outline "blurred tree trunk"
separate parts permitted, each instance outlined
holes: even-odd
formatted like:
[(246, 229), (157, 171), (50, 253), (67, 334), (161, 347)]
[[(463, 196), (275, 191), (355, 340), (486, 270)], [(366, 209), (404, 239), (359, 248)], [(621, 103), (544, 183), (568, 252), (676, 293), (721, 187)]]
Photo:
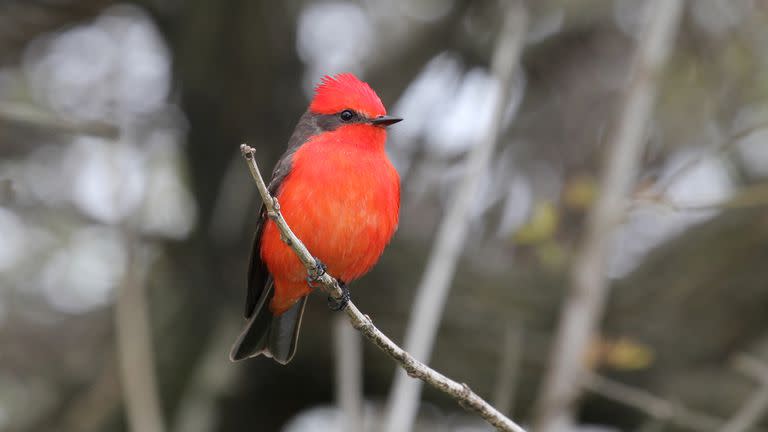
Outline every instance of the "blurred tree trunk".
[[(193, 238), (184, 245), (172, 249), (172, 266), (181, 272), (190, 270), (194, 273), (173, 285), (179, 287), (180, 304), (176, 306), (178, 320), (164, 337), (165, 360), (160, 376), (165, 378), (165, 399), (172, 409), (186, 389), (191, 373), (209, 345), (207, 340), (218, 319), (239, 319), (244, 295), (244, 280), (251, 237), (251, 219), (246, 219), (244, 226), (232, 228), (240, 235), (225, 243), (212, 237), (212, 224), (232, 157), (237, 154), (240, 143), (246, 141), (258, 149), (260, 157), (270, 163), (282, 152), (282, 145), (290, 134), (295, 113), (301, 112), (303, 103), (301, 89), (297, 86), (302, 68), (295, 55), (294, 30), (295, 10), (273, 2), (242, 0), (227, 1), (191, 0), (167, 19), (161, 15), (158, 20), (170, 42), (179, 99), (189, 123), (187, 152), (193, 189), (199, 208), (198, 228)], [(252, 410), (239, 406), (222, 410), (226, 416), (222, 430), (234, 430), (236, 425), (248, 424), (242, 418), (253, 415)], [(246, 201), (241, 210), (255, 215), (255, 190), (248, 188), (240, 198)], [(271, 421), (283, 421), (279, 415), (268, 415), (258, 424), (266, 430), (278, 429)], [(256, 408), (263, 397), (256, 390), (248, 404)], [(296, 410), (289, 405), (285, 409), (287, 413)], [(211, 347), (220, 347), (222, 342), (216, 341)], [(242, 368), (228, 363), (225, 367)]]

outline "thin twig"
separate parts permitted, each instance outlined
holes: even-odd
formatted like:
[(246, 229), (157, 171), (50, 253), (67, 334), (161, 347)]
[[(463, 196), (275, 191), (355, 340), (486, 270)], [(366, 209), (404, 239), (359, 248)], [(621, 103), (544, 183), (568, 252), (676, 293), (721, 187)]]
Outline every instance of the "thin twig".
[(355, 331), (340, 314), (334, 321), (334, 336), (336, 353), (335, 357), (336, 367), (335, 373), (336, 383), (336, 396), (340, 421), (340, 430), (344, 432), (357, 432), (363, 430), (363, 393), (362, 389), (363, 357), (360, 334)]
[(139, 242), (132, 233), (125, 233), (128, 240), (128, 264), (124, 280), (119, 288), (115, 307), (118, 361), (126, 412), (131, 431), (152, 432), (163, 432), (165, 428), (158, 392), (147, 301), (143, 280), (143, 257)]
[(768, 364), (765, 362), (749, 354), (738, 354), (732, 361), (732, 366), (741, 373), (763, 383), (768, 384)]
[[(368, 316), (361, 313), (351, 300), (345, 310), (353, 327), (393, 359), (412, 377), (417, 378), (454, 398), (465, 409), (475, 412), (500, 431), (524, 432), (524, 429), (505, 416), (476, 394), (465, 384), (457, 382), (426, 366), (396, 344), (376, 327)], [(268, 216), (276, 225), (286, 242), (294, 251), (309, 273), (317, 274), (316, 261), (298, 237), (294, 234), (281, 214), (278, 201), (270, 195), (255, 160), (255, 149), (243, 143), (241, 150), (264, 203)], [(336, 299), (341, 300), (343, 293), (335, 277), (325, 272), (317, 279), (323, 290)]]
[[(59, 419), (54, 420), (57, 427), (64, 431), (93, 432), (105, 429), (104, 425), (120, 406), (121, 399), (120, 386), (117, 375), (117, 361), (114, 353), (110, 352), (105, 354), (104, 364), (96, 379), (82, 394), (76, 396), (69, 406)], [(28, 430), (45, 430), (38, 428), (32, 428)]]
[(545, 374), (543, 388), (536, 405), (535, 430), (545, 432), (568, 430), (573, 425), (575, 404), (581, 391), (582, 378), (587, 371), (585, 360), (595, 328), (602, 316), (607, 295), (606, 261), (610, 253), (610, 244), (616, 225), (622, 218), (632, 182), (638, 170), (643, 147), (646, 140), (646, 130), (655, 98), (657, 79), (672, 46), (683, 7), (682, 0), (654, 0), (646, 6), (644, 31), (639, 36), (628, 86), (620, 109), (600, 185), (601, 193), (590, 213), (584, 237), (575, 258), (570, 275), (570, 290), (564, 303), (562, 315), (550, 359), (550, 366)]
[(239, 369), (228, 367), (229, 361), (227, 357), (220, 354), (229, 349), (230, 340), (228, 336), (237, 331), (240, 324), (239, 320), (234, 320), (229, 317), (221, 317), (213, 320), (216, 324), (209, 337), (204, 352), (200, 358), (186, 385), (186, 389), (179, 399), (174, 420), (170, 429), (174, 432), (207, 432), (216, 429), (215, 425), (218, 420), (218, 403), (223, 395), (233, 387), (238, 377)]
[(768, 384), (763, 383), (740, 408), (736, 413), (720, 430), (720, 432), (744, 432), (749, 430), (763, 418), (768, 410)]
[(743, 371), (755, 379), (760, 383), (759, 387), (731, 418), (719, 431), (722, 432), (743, 432), (749, 430), (764, 417), (768, 408), (768, 365), (756, 358), (746, 355), (739, 355), (734, 362), (736, 367)]
[[(491, 112), (491, 120), (483, 138), (472, 149), (467, 157), (463, 178), (457, 186), (457, 192), (440, 224), (430, 255), (428, 263), (417, 290), (405, 336), (404, 348), (421, 361), (428, 362), (430, 358), (452, 280), (467, 237), (471, 212), (478, 188), (489, 165), (502, 127), (516, 68), (524, 45), (527, 25), (527, 12), (522, 4), (514, 0), (506, 3), (502, 28), (496, 44), (492, 60), (491, 71), (496, 81), (498, 91)], [(421, 393), (421, 384), (408, 378), (402, 371), (396, 371), (389, 397), (384, 430), (388, 432), (411, 431), (418, 410)]]
[(506, 415), (511, 413), (514, 407), (516, 388), (522, 360), (523, 334), (522, 324), (519, 322), (510, 322), (505, 326), (503, 343), (500, 349), (500, 358), (493, 401), (495, 406)]
[(119, 128), (112, 124), (94, 121), (88, 122), (77, 122), (60, 117), (29, 105), (5, 102), (0, 104), (0, 120), (10, 121), (16, 123), (20, 123), (64, 133), (79, 134), (95, 136), (110, 139), (116, 139), (119, 135)]
[(590, 372), (585, 378), (584, 387), (593, 392), (607, 398), (635, 408), (660, 421), (666, 421), (694, 431), (714, 431), (722, 424), (722, 420), (706, 414), (695, 412), (679, 404), (664, 399), (647, 392)]
[(688, 172), (693, 168), (704, 161), (707, 157), (724, 153), (729, 150), (743, 139), (757, 131), (764, 129), (768, 127), (768, 121), (763, 121), (749, 127), (735, 132), (719, 145), (710, 152), (702, 154), (690, 159), (682, 164), (654, 186), (654, 190), (645, 196), (641, 195), (638, 199), (645, 199), (654, 201), (662, 199), (672, 184), (684, 174)]
[(629, 209), (636, 208), (635, 203), (647, 202), (653, 205), (658, 205), (675, 212), (689, 212), (738, 209), (748, 209), (768, 206), (768, 183), (759, 183), (744, 187), (737, 191), (734, 196), (723, 201), (715, 202), (710, 204), (684, 205), (678, 204), (662, 197), (638, 198)]

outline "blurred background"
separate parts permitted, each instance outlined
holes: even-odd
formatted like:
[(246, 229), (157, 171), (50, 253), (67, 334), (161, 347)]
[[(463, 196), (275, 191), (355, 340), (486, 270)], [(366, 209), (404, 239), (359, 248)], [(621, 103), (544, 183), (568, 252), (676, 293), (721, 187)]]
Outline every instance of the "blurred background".
[[(260, 201), (237, 146), (244, 141), (255, 147), (262, 172), (270, 172), (322, 74), (350, 71), (370, 82), (392, 114), (406, 119), (390, 129), (388, 152), (403, 179), (400, 229), (377, 267), (352, 287), (354, 301), (393, 341), (402, 342), (439, 226), (464, 177), (467, 155), (500, 127), (490, 164), (478, 174), (461, 248), (429, 364), (473, 389), (519, 422), (532, 424), (563, 307), (600, 188), (600, 176), (630, 84), (647, 0), (542, 0), (523, 2), (447, 0), (340, 1), (182, 0), (3, 0), (0, 4), (0, 431), (309, 431), (374, 430), (384, 421), (396, 366), (386, 355), (348, 331), (319, 294), (309, 302), (297, 355), (288, 367), (263, 358), (232, 364), (226, 355), (241, 326), (248, 255)], [(661, 73), (640, 77), (658, 94), (642, 130), (642, 148), (617, 227), (604, 231), (606, 262), (596, 277), (610, 286), (604, 312), (590, 317), (600, 323), (583, 360), (591, 371), (576, 409), (576, 431), (768, 430), (768, 287), (768, 2), (761, 0), (696, 0), (685, 3), (667, 46), (671, 51)], [(441, 393), (425, 387), (414, 431), (483, 431), (491, 428)], [(490, 68), (506, 17), (517, 14), (520, 58), (510, 79), (498, 81)], [(336, 409), (342, 387), (346, 392), (354, 422)], [(750, 420), (729, 430), (737, 418)]]

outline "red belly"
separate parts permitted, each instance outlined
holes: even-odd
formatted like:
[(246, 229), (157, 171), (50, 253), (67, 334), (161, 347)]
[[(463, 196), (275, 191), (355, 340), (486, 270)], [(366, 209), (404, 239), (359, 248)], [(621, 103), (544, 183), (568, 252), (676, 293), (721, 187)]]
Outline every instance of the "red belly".
[[(366, 273), (376, 263), (397, 227), (399, 207), (399, 177), (382, 150), (379, 154), (370, 151), (356, 150), (331, 154), (324, 152), (319, 160), (310, 148), (302, 154), (303, 147), (295, 154), (291, 173), (285, 179), (277, 196), (284, 216), (288, 224), (312, 254), (323, 262), (331, 275), (346, 282), (351, 282)], [(261, 246), (261, 255), (275, 281), (275, 296), (271, 304), (272, 313), (282, 313), (310, 291), (306, 281), (307, 272), (292, 250), (281, 241), (278, 229), (270, 220), (264, 228)], [(313, 163), (323, 159), (323, 164)]]

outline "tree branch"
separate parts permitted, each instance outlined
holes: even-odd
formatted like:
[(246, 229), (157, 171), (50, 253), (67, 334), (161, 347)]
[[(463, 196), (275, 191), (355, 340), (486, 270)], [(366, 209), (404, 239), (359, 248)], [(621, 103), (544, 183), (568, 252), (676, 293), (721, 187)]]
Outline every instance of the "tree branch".
[(155, 368), (148, 305), (143, 280), (144, 276), (142, 248), (133, 232), (126, 232), (129, 257), (126, 273), (118, 291), (115, 307), (115, 322), (117, 338), (117, 356), (127, 420), (131, 431), (152, 432), (161, 432), (166, 431), (158, 390)]
[(204, 352), (199, 360), (186, 385), (186, 389), (179, 399), (170, 431), (175, 432), (208, 432), (216, 429), (215, 425), (218, 420), (217, 404), (227, 391), (232, 388), (238, 377), (238, 369), (227, 367), (230, 359), (220, 354), (230, 348), (229, 335), (239, 330), (240, 321), (229, 317), (223, 317), (214, 318), (216, 325), (208, 339)]
[[(662, 197), (647, 199), (648, 203), (661, 206), (675, 212), (688, 212), (703, 211), (741, 209), (758, 208), (768, 206), (768, 183), (758, 183), (752, 185), (746, 186), (737, 191), (735, 195), (723, 201), (720, 201), (709, 204), (689, 205), (681, 205)], [(641, 203), (641, 199), (634, 202)], [(634, 208), (633, 204), (630, 209)]]
[(517, 387), (522, 361), (522, 352), (524, 335), (522, 323), (515, 320), (511, 320), (504, 328), (504, 337), (502, 345), (500, 347), (500, 358), (494, 393), (493, 404), (503, 413), (508, 414), (513, 412)]
[[(468, 385), (453, 380), (430, 368), (416, 359), (396, 344), (376, 327), (368, 316), (361, 313), (351, 300), (345, 310), (353, 327), (393, 359), (413, 378), (417, 378), (456, 399), (459, 404), (469, 411), (474, 411), (489, 423), (501, 431), (518, 432), (525, 432), (523, 428), (505, 416), (471, 390)], [(315, 259), (298, 237), (294, 234), (281, 214), (277, 199), (270, 195), (255, 160), (255, 149), (243, 143), (241, 150), (266, 208), (268, 217), (276, 224), (284, 240), (294, 251), (308, 272), (315, 274), (318, 270)], [(341, 299), (343, 294), (336, 279), (326, 272), (318, 280), (323, 290), (336, 299)]]
[(355, 432), (363, 430), (363, 417), (364, 409), (362, 377), (363, 373), (363, 353), (360, 335), (346, 323), (343, 316), (338, 315), (334, 321), (335, 360), (336, 398), (338, 406), (338, 413), (340, 420), (338, 424), (339, 430), (345, 432)]
[(730, 136), (723, 142), (709, 152), (700, 154), (684, 163), (674, 170), (663, 179), (657, 181), (650, 191), (639, 194), (637, 198), (644, 201), (652, 201), (654, 202), (663, 201), (670, 187), (684, 175), (703, 162), (706, 158), (721, 155), (731, 149), (745, 138), (758, 131), (768, 128), (768, 121), (762, 121), (752, 126), (738, 131)]
[(739, 432), (751, 430), (768, 411), (768, 366), (758, 359), (747, 355), (739, 355), (734, 362), (736, 367), (743, 371), (754, 378), (760, 383), (759, 387), (728, 422), (719, 429), (719, 432)]
[(672, 46), (683, 7), (683, 0), (654, 0), (646, 5), (644, 32), (639, 35), (628, 84), (616, 123), (600, 186), (601, 193), (590, 213), (584, 237), (576, 254), (570, 276), (570, 290), (563, 306), (563, 310), (550, 360), (551, 365), (544, 378), (542, 390), (536, 405), (535, 430), (542, 432), (551, 432), (569, 429), (575, 421), (574, 410), (586, 369), (585, 358), (596, 327), (603, 314), (609, 284), (605, 275), (607, 257), (611, 253), (610, 244), (616, 225), (625, 213), (625, 203), (632, 183), (637, 173), (655, 98), (658, 77)]
[(37, 108), (33, 106), (17, 103), (2, 102), (0, 105), (0, 120), (20, 123), (64, 133), (81, 134), (111, 139), (116, 139), (119, 135), (119, 128), (115, 125), (103, 122), (94, 121), (90, 122), (78, 122), (61, 117)]
[[(453, 278), (467, 238), (471, 219), (472, 202), (475, 198), (483, 177), (491, 163), (504, 121), (504, 115), (507, 108), (515, 74), (525, 42), (528, 18), (527, 11), (522, 3), (514, 0), (501, 3), (506, 7), (499, 12), (503, 14), (502, 26), (496, 42), (491, 62), (491, 72), (497, 86), (492, 105), (489, 125), (480, 139), (467, 155), (462, 179), (458, 182), (455, 197), (447, 207), (432, 246), (428, 262), (417, 289), (404, 339), (404, 347), (421, 361), (429, 362)], [(401, 371), (396, 371), (388, 400), (384, 432), (411, 431), (419, 408), (422, 387), (419, 382), (412, 381)]]
[(703, 413), (695, 412), (680, 404), (656, 396), (644, 390), (635, 388), (622, 383), (601, 376), (595, 373), (590, 373), (585, 376), (584, 387), (589, 390), (604, 397), (635, 408), (646, 413), (653, 418), (662, 421), (667, 421), (681, 427), (695, 431), (714, 431), (722, 424), (722, 420)]

